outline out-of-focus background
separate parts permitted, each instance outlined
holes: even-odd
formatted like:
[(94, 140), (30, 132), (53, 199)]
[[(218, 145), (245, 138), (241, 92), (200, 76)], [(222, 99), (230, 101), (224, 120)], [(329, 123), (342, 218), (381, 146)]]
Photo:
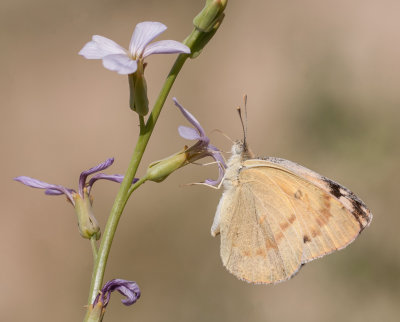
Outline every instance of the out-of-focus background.
[[(132, 307), (122, 306), (120, 294), (114, 294), (107, 310), (106, 321), (349, 321), (397, 321), (400, 314), (399, 188), (400, 87), (400, 2), (395, 0), (302, 1), (229, 1), (222, 27), (200, 56), (185, 65), (168, 99), (139, 171), (142, 175), (148, 163), (174, 153), (189, 143), (178, 136), (177, 126), (188, 123), (171, 103), (174, 96), (199, 119), (208, 133), (217, 128), (235, 139), (243, 136), (235, 107), (241, 104), (243, 94), (248, 93), (248, 113), (249, 141), (253, 150), (260, 156), (278, 156), (300, 163), (347, 186), (362, 198), (374, 214), (372, 225), (348, 248), (306, 265), (293, 280), (273, 286), (254, 286), (238, 280), (224, 269), (219, 257), (219, 239), (210, 237), (210, 228), (221, 191), (184, 184), (218, 176), (215, 167), (186, 166), (161, 184), (147, 183), (133, 195), (122, 218), (112, 249), (105, 278), (124, 278), (137, 281), (142, 290), (142, 298)], [(183, 40), (192, 30), (192, 19), (203, 7), (204, 1), (152, 1), (2, 0), (0, 4), (0, 85), (1, 203), (2, 209), (0, 229), (1, 272), (0, 321), (81, 321), (84, 315), (91, 273), (92, 259), (89, 242), (79, 236), (73, 208), (61, 197), (51, 197), (13, 181), (13, 176), (24, 175), (76, 188), (79, 173), (113, 155), (117, 161), (107, 173), (124, 173), (138, 133), (137, 116), (128, 108), (128, 86), (126, 77), (104, 69), (99, 61), (89, 61), (76, 54), (93, 34), (105, 35), (127, 48), (134, 26), (142, 20), (162, 21), (170, 28), (159, 39)], [(149, 56), (146, 72), (151, 103), (155, 99), (175, 56)], [(116, 183), (100, 182), (94, 188), (94, 211), (103, 228), (118, 187)], [(214, 144), (227, 152), (232, 144), (215, 131), (210, 136)]]

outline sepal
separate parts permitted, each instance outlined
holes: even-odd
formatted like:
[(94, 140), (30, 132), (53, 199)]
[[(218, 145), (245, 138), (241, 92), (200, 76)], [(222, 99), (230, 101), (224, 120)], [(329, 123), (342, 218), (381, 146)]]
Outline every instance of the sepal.
[(161, 182), (167, 178), (170, 174), (188, 163), (187, 146), (183, 150), (171, 156), (161, 160), (154, 162), (150, 164), (147, 170), (146, 176), (147, 180), (157, 182)]
[(73, 196), (75, 203), (75, 211), (77, 216), (80, 235), (84, 238), (90, 239), (94, 236), (97, 240), (100, 238), (101, 234), (99, 225), (96, 219), (93, 214), (92, 207), (92, 198), (88, 195), (87, 188), (84, 188), (84, 194), (83, 198), (78, 194), (74, 194)]

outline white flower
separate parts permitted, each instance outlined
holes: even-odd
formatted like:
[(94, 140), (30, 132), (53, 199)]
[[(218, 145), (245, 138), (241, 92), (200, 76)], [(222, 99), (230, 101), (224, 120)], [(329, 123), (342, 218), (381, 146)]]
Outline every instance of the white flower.
[(93, 36), (91, 41), (86, 44), (78, 53), (88, 59), (102, 59), (104, 67), (112, 71), (116, 71), (120, 74), (133, 74), (137, 69), (137, 61), (141, 60), (150, 55), (155, 54), (190, 53), (190, 48), (179, 42), (172, 40), (164, 40), (151, 43), (157, 36), (164, 32), (167, 28), (164, 24), (157, 22), (142, 22), (137, 24), (133, 33), (129, 47), (129, 51), (119, 45), (110, 39), (97, 35)]

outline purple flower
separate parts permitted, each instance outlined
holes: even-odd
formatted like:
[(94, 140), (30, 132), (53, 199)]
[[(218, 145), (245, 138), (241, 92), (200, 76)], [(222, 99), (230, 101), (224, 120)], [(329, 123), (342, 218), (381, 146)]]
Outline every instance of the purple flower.
[[(86, 188), (88, 196), (90, 195), (90, 191), (93, 185), (97, 180), (102, 179), (116, 182), (121, 183), (124, 177), (123, 175), (118, 174), (112, 175), (108, 175), (103, 173), (99, 173), (95, 175), (86, 183), (88, 176), (95, 173), (106, 169), (112, 165), (114, 161), (114, 158), (110, 158), (96, 166), (84, 171), (80, 174), (78, 188), (78, 193), (81, 198), (84, 198), (84, 189)], [(45, 189), (45, 194), (50, 195), (60, 195), (65, 194), (70, 202), (75, 206), (75, 201), (77, 193), (74, 189), (67, 188), (63, 186), (59, 185), (50, 184), (30, 177), (24, 176), (20, 176), (13, 179), (33, 188)], [(133, 183), (135, 183), (138, 179), (135, 178)]]
[(204, 130), (200, 124), (194, 116), (190, 113), (182, 106), (178, 102), (176, 98), (173, 98), (174, 103), (180, 110), (184, 116), (194, 127), (194, 128), (183, 126), (179, 126), (178, 131), (181, 137), (190, 140), (199, 140), (196, 144), (187, 149), (186, 152), (188, 156), (188, 161), (192, 163), (202, 158), (209, 156), (213, 158), (217, 162), (219, 170), (219, 176), (217, 180), (213, 180), (209, 179), (205, 180), (204, 184), (214, 186), (218, 186), (222, 181), (225, 173), (226, 165), (225, 161), (218, 148), (217, 148), (211, 144), (209, 139), (206, 135)]
[(101, 302), (104, 309), (108, 305), (110, 298), (112, 292), (116, 290), (121, 294), (127, 298), (120, 301), (125, 305), (128, 306), (133, 304), (140, 298), (141, 294), (140, 290), (136, 282), (120, 279), (112, 279), (105, 284), (95, 299), (93, 305), (94, 306)]
[[(79, 178), (78, 191), (59, 185), (50, 184), (36, 179), (25, 176), (20, 176), (13, 179), (33, 188), (45, 189), (45, 194), (50, 195), (60, 195), (65, 194), (74, 207), (78, 218), (78, 225), (81, 236), (89, 239), (94, 235), (98, 240), (100, 237), (100, 228), (92, 212), (92, 198), (90, 194), (93, 184), (98, 180), (102, 179), (121, 183), (124, 177), (124, 176), (117, 174), (113, 175), (109, 175), (102, 173), (98, 173), (91, 178), (87, 184), (87, 180), (88, 176), (106, 169), (112, 165), (114, 161), (113, 157), (104, 161), (104, 162), (81, 173)], [(138, 179), (135, 178), (133, 181), (134, 184)]]
[(92, 36), (92, 41), (88, 42), (78, 53), (88, 59), (102, 59), (104, 67), (108, 69), (125, 75), (135, 73), (137, 69), (138, 61), (143, 61), (144, 57), (154, 54), (190, 53), (190, 48), (179, 42), (172, 40), (165, 40), (149, 43), (153, 40), (167, 29), (165, 25), (159, 22), (142, 22), (137, 24), (133, 33), (129, 47), (129, 51), (119, 45), (110, 39), (96, 35)]

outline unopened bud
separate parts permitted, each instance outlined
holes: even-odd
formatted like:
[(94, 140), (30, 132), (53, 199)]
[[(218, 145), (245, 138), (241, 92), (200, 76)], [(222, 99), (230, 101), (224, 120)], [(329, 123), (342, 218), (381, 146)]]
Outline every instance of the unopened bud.
[(92, 209), (92, 202), (87, 192), (86, 187), (84, 190), (84, 194), (83, 198), (77, 193), (73, 195), (75, 203), (75, 211), (77, 215), (78, 221), (78, 225), (80, 233), (83, 238), (91, 239), (94, 235), (97, 241), (101, 234), (99, 225), (93, 214)]
[(206, 0), (206, 4), (202, 11), (194, 18), (193, 23), (195, 27), (201, 31), (205, 32), (209, 32), (213, 29), (215, 24), (220, 18), (223, 14), (223, 12), (227, 4), (227, 0)]
[[(227, 4), (227, 0), (207, 0), (205, 6), (201, 12), (195, 17), (193, 21), (195, 28), (197, 32), (196, 40), (191, 46), (191, 51), (190, 58), (195, 58), (200, 55), (200, 54), (203, 49), (213, 37), (219, 28), (224, 18), (224, 11)], [(185, 42), (189, 40), (186, 38)]]

